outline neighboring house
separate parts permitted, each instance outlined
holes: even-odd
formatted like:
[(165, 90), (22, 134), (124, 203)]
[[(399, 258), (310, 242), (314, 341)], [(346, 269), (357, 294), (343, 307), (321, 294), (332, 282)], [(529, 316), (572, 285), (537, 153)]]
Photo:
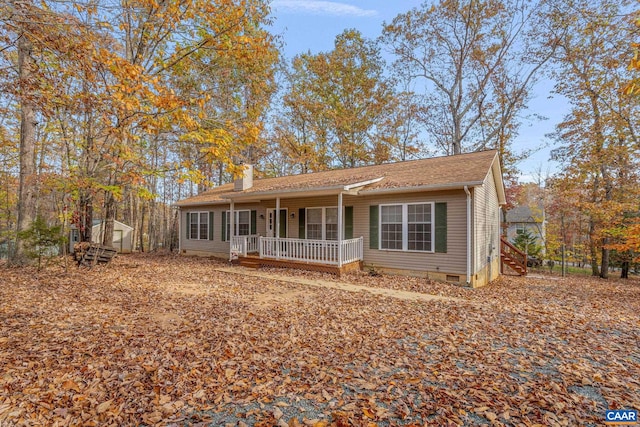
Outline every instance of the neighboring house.
[(532, 207), (527, 205), (521, 205), (513, 208), (506, 212), (505, 223), (507, 228), (506, 233), (507, 240), (512, 242), (516, 239), (517, 235), (528, 231), (531, 236), (535, 238), (537, 244), (544, 250), (545, 244), (545, 216), (544, 207), (540, 205)]
[[(133, 237), (133, 228), (121, 222), (114, 220), (113, 247), (120, 253), (131, 253), (133, 245), (132, 239)], [(94, 219), (92, 229), (92, 243), (101, 243), (103, 239), (103, 233), (104, 225), (102, 220)], [(74, 253), (74, 244), (79, 243), (79, 230), (72, 224), (69, 237), (69, 253)]]
[(223, 185), (177, 203), (180, 210), (180, 253), (226, 258), (254, 256), (258, 260), (285, 260), (290, 263), (321, 264), (343, 267), (353, 263), (386, 272), (418, 275), (438, 280), (482, 286), (500, 275), (500, 207), (505, 201), (501, 169), (496, 150), (466, 154), (274, 178), (252, 180), (252, 166), (245, 166), (245, 175), (231, 184)]

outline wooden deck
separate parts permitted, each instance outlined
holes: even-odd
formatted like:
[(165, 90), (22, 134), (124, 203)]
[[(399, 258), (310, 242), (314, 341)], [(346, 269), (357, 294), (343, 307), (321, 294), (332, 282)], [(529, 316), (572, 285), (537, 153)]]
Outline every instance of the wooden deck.
[(357, 271), (361, 269), (361, 262), (359, 261), (349, 263), (342, 266), (314, 263), (300, 262), (288, 260), (262, 259), (257, 256), (248, 255), (239, 257), (237, 261), (238, 264), (245, 267), (258, 269), (262, 267), (273, 268), (281, 268), (320, 272), (334, 274), (339, 277), (341, 274), (352, 271)]

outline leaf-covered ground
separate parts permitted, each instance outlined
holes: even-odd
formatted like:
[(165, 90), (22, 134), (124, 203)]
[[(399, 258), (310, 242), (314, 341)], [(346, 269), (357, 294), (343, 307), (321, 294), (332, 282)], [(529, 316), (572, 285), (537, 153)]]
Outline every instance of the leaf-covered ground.
[[(209, 259), (139, 255), (119, 257), (110, 266), (87, 269), (52, 267), (44, 271), (0, 268), (0, 425), (208, 425), (316, 426), (423, 425), (588, 426), (603, 425), (605, 408), (640, 408), (640, 286), (637, 281), (506, 277), (485, 288), (473, 290), (413, 278), (375, 277), (356, 273), (340, 281), (454, 297), (450, 300), (419, 301), (284, 282), (215, 271), (226, 265)], [(289, 276), (335, 281), (331, 276), (297, 272)]]

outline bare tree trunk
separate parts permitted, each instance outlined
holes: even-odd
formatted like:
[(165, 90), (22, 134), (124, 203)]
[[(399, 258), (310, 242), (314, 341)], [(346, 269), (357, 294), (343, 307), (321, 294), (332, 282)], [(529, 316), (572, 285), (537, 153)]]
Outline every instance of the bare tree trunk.
[(621, 273), (620, 278), (625, 279), (629, 279), (630, 261), (626, 259), (623, 261), (622, 262), (621, 269)]
[(598, 276), (600, 275), (597, 258), (597, 250), (596, 239), (594, 238), (595, 230), (595, 224), (593, 218), (589, 222), (589, 238), (590, 260), (592, 272), (592, 276)]
[(102, 243), (105, 246), (109, 247), (113, 247), (114, 224), (115, 218), (116, 208), (115, 199), (112, 192), (107, 192), (106, 197), (105, 195), (104, 211)]
[(23, 34), (18, 41), (18, 63), (20, 84), (25, 86), (20, 100), (21, 104), (21, 118), (19, 164), (20, 169), (19, 174), (18, 205), (16, 246), (11, 258), (11, 264), (18, 265), (26, 263), (24, 242), (19, 237), (19, 233), (30, 227), (34, 219), (35, 211), (36, 172), (35, 153), (35, 131), (37, 123), (34, 107), (29, 97), (29, 91), (25, 89), (29, 84), (34, 64), (31, 56), (32, 44)]
[(140, 252), (144, 252), (144, 229), (145, 209), (145, 205), (144, 201), (141, 205), (140, 224), (139, 240), (140, 248)]
[(179, 211), (175, 209), (175, 212), (170, 229), (170, 239), (169, 237), (170, 245), (170, 252), (172, 252), (179, 249), (179, 235), (178, 237), (179, 229), (178, 222), (180, 217), (179, 215)]
[(609, 274), (610, 254), (610, 250), (606, 247), (609, 243), (609, 238), (603, 238), (602, 241), (601, 257), (600, 278), (608, 279)]
[(76, 225), (79, 232), (79, 242), (92, 242), (93, 210), (93, 198), (89, 191), (85, 189), (79, 191), (80, 193), (78, 203), (78, 220)]
[(148, 241), (148, 251), (151, 252), (155, 251), (156, 247), (156, 241), (157, 241), (155, 232), (156, 226), (155, 228), (156, 214), (156, 205), (154, 201), (150, 199), (149, 203), (149, 214), (147, 227)]

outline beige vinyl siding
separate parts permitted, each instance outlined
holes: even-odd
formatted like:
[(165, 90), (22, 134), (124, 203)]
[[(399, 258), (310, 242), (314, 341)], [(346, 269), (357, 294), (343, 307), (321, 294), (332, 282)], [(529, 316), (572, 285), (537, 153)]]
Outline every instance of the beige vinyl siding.
[[(354, 214), (354, 237), (364, 236), (364, 263), (370, 266), (384, 268), (414, 271), (428, 271), (460, 275), (463, 281), (466, 274), (466, 196), (463, 190), (457, 191), (422, 193), (410, 193), (398, 195), (372, 196), (353, 198)], [(410, 252), (375, 249), (370, 249), (369, 240), (369, 206), (373, 205), (403, 203), (419, 203), (422, 202), (438, 203), (443, 202), (447, 203), (447, 253)]]
[[(230, 249), (229, 246), (229, 240), (222, 242), (222, 213), (229, 210), (229, 205), (205, 205), (197, 207), (182, 208), (180, 211), (180, 247), (181, 251), (187, 253), (208, 254), (221, 257), (228, 257)], [(214, 212), (213, 228), (214, 236), (214, 240), (204, 240), (186, 239), (186, 212), (206, 212)], [(266, 232), (266, 209), (255, 202), (250, 204), (234, 204), (234, 210), (256, 210), (256, 228), (257, 234), (265, 236)]]
[[(397, 195), (373, 196), (357, 196), (343, 195), (343, 206), (353, 206), (353, 238), (364, 237), (364, 263), (376, 267), (401, 270), (422, 271), (430, 271), (460, 275), (463, 281), (466, 274), (466, 195), (462, 189), (457, 191), (422, 193), (409, 193)], [(410, 252), (369, 249), (369, 206), (374, 205), (400, 203), (418, 203), (425, 202), (432, 203), (447, 202), (447, 253)], [(338, 205), (338, 195), (312, 198), (280, 199), (280, 207), (288, 210), (288, 238), (304, 238), (299, 235), (299, 209), (315, 207), (334, 207)], [(274, 209), (276, 204), (275, 199), (262, 202), (265, 209)], [(266, 236), (266, 228), (263, 224), (263, 232)], [(257, 225), (260, 231), (260, 219)]]
[(500, 271), (495, 271), (496, 259), (499, 259), (500, 255), (499, 251), (500, 245), (500, 210), (493, 173), (489, 173), (486, 178), (482, 187), (476, 187), (474, 194), (474, 218), (475, 216), (474, 238), (476, 251), (475, 258), (475, 272), (483, 272), (485, 277), (489, 280), (496, 278)]
[[(299, 236), (299, 209), (303, 208), (320, 207), (337, 207), (338, 203), (338, 195), (334, 196), (327, 196), (312, 198), (284, 199), (280, 199), (280, 209), (288, 209), (288, 217), (287, 221), (288, 225), (288, 238), (304, 238), (304, 236)], [(276, 199), (273, 200), (263, 201), (263, 205), (268, 209), (275, 209), (276, 203)], [(347, 196), (343, 196), (343, 206), (350, 206), (354, 203), (346, 203)], [(266, 235), (266, 233), (261, 235)]]
[[(466, 193), (462, 190), (451, 191), (406, 193), (402, 194), (357, 196), (343, 195), (343, 207), (353, 206), (353, 238), (364, 237), (364, 265), (387, 269), (412, 271), (418, 272), (459, 275), (462, 282), (466, 278), (466, 244), (467, 240), (466, 221)], [(369, 249), (369, 209), (370, 205), (414, 203), (447, 203), (447, 253), (411, 252)], [(229, 252), (229, 242), (221, 242), (221, 231), (222, 212), (228, 210), (228, 205), (212, 205), (181, 209), (181, 228), (186, 224), (186, 212), (214, 211), (214, 241), (186, 239), (184, 228), (180, 232), (181, 249), (187, 252), (227, 256)], [(338, 195), (330, 196), (290, 199), (280, 198), (280, 207), (287, 210), (288, 238), (300, 238), (305, 236), (299, 236), (299, 212), (300, 208), (323, 207), (334, 207), (338, 205)], [(268, 209), (275, 209), (276, 199), (270, 199), (260, 203), (236, 204), (234, 210), (257, 210), (257, 233), (266, 237), (267, 229)], [(474, 203), (477, 215), (485, 205), (497, 206), (497, 198), (494, 190), (488, 192), (479, 188), (473, 192), (474, 198), (480, 197), (487, 198), (480, 207), (479, 200)], [(475, 238), (479, 241), (480, 230), (488, 230), (483, 226), (476, 228)], [(487, 186), (494, 185), (490, 179)]]

